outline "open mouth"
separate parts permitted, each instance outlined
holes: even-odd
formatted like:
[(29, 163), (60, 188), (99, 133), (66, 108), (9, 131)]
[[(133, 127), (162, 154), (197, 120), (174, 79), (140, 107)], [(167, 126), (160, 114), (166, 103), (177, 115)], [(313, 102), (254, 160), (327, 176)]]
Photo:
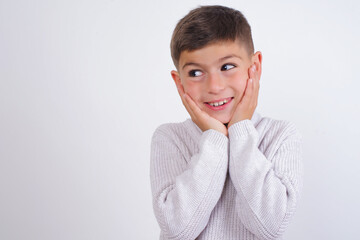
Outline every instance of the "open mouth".
[(232, 100), (235, 97), (228, 97), (230, 98), (226, 98), (210, 102), (205, 102), (205, 103), (210, 109), (215, 110), (221, 110), (225, 108)]

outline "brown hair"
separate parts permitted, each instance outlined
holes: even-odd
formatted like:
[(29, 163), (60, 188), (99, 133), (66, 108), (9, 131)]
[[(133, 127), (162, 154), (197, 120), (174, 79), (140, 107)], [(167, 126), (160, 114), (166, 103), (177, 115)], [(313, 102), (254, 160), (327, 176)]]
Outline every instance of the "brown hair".
[(180, 55), (183, 51), (190, 51), (202, 48), (209, 44), (229, 40), (233, 41), (238, 40), (243, 43), (249, 54), (254, 53), (254, 49), (251, 32), (251, 28), (243, 14), (239, 11), (234, 9), (217, 5), (212, 6), (201, 6), (192, 10), (177, 23), (173, 33), (170, 45), (172, 59), (177, 69), (178, 67)]

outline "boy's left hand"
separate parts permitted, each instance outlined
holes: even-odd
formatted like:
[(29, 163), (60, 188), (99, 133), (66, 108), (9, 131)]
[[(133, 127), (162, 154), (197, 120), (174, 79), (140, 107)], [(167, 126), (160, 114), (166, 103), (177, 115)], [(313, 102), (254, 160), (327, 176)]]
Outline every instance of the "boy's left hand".
[(252, 117), (257, 105), (259, 89), (259, 76), (256, 70), (256, 65), (254, 64), (248, 69), (249, 73), (249, 79), (247, 80), (247, 84), (244, 95), (238, 104), (234, 113), (228, 125), (228, 128), (233, 124), (240, 121), (247, 119), (251, 120)]

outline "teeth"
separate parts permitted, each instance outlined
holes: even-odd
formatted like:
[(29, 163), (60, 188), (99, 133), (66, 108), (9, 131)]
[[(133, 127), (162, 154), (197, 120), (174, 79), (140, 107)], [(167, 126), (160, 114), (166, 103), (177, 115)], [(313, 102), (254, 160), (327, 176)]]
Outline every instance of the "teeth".
[(222, 101), (211, 103), (209, 103), (209, 105), (217, 107), (218, 106), (220, 106), (228, 102), (226, 101), (228, 100), (224, 100)]

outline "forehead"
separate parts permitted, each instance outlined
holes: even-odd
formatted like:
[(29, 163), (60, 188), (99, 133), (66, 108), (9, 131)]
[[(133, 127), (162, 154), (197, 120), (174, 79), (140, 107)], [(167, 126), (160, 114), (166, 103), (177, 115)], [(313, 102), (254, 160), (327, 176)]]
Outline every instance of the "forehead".
[(231, 56), (237, 57), (243, 61), (249, 60), (249, 55), (244, 46), (238, 41), (225, 41), (219, 42), (209, 44), (202, 48), (190, 51), (187, 50), (182, 52), (179, 59), (179, 66), (181, 70), (185, 64), (194, 63), (202, 65), (211, 65), (217, 63), (223, 59), (229, 58)]

